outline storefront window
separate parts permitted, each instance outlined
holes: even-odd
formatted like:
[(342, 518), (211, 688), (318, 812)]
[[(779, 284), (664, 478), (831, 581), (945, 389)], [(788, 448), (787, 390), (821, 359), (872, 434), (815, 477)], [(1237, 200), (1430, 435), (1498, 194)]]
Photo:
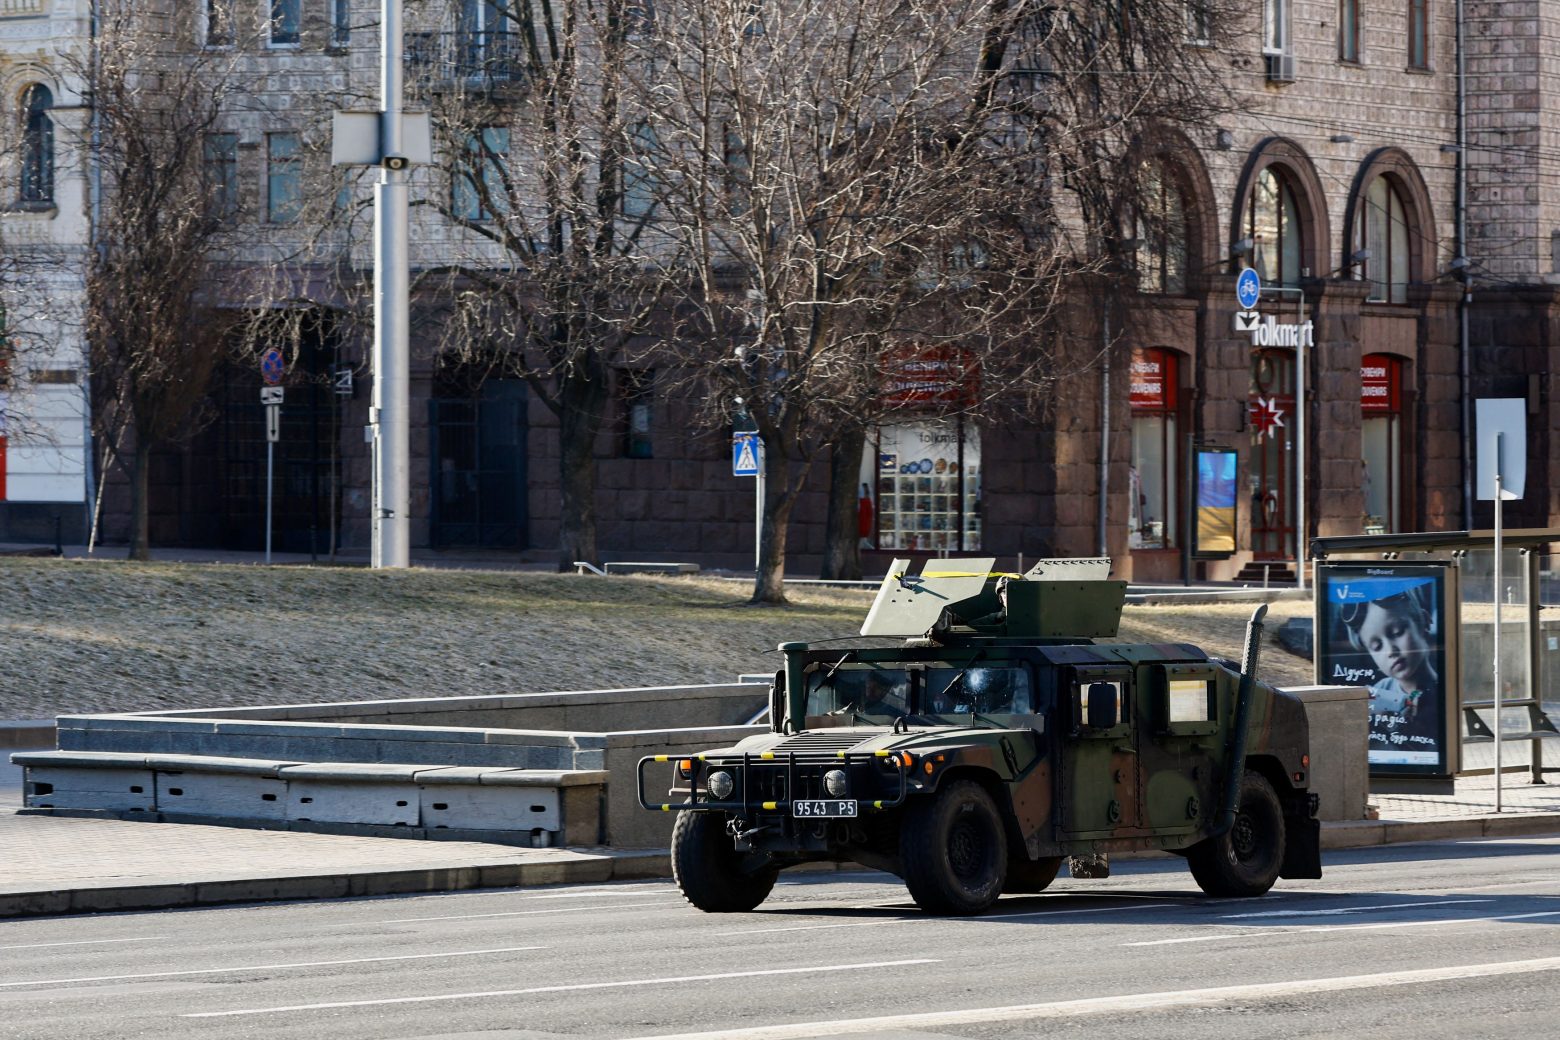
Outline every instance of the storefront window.
[(876, 530), (878, 548), (935, 551), (980, 549), (981, 540), (980, 492), (981, 488), (980, 446), (978, 431), (954, 419), (882, 427), (878, 432), (876, 457), (877, 474)]
[(1369, 534), (1401, 531), (1401, 474), (1402, 470), (1401, 401), (1402, 362), (1395, 358), (1377, 354), (1363, 357), (1361, 367), (1362, 460), (1362, 486), (1364, 502), (1363, 532)]
[(1133, 549), (1168, 549), (1177, 545), (1178, 489), (1181, 485), (1178, 446), (1177, 405), (1178, 359), (1173, 352), (1158, 348), (1133, 351), (1131, 366), (1132, 462), (1129, 474), (1129, 547)]

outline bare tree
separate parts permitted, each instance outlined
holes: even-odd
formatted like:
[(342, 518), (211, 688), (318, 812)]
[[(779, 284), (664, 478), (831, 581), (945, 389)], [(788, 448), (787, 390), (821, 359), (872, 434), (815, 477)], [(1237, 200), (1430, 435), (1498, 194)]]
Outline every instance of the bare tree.
[[(900, 407), (884, 388), (904, 365), (942, 357), (951, 380), (978, 369), (984, 376), (945, 398), (947, 407), (989, 407), (997, 394), (1038, 395), (1049, 377), (1043, 330), (1053, 309), (1064, 255), (1042, 196), (1026, 187), (1044, 171), (1021, 126), (993, 106), (1002, 63), (988, 61), (993, 40), (1011, 39), (1022, 10), (981, 0), (865, 0), (847, 5), (815, 0), (756, 5), (740, 0), (673, 0), (657, 5), (655, 32), (638, 45), (635, 99), (649, 125), (629, 163), (642, 166), (664, 211), (654, 227), (667, 238), (663, 270), (678, 290), (678, 334), (663, 343), (714, 425), (739, 417), (754, 424), (763, 446), (767, 490), (754, 601), (782, 602), (787, 522), (814, 460), (831, 447), (840, 461), (838, 482), (854, 493), (865, 430)], [(835, 525), (854, 544), (854, 509), (836, 508)]]
[(424, 63), (443, 169), (426, 200), (451, 230), (447, 243), (449, 262), (421, 285), (437, 289), (452, 304), (443, 344), (449, 355), (477, 372), (522, 377), (559, 422), (560, 569), (578, 561), (599, 562), (596, 528), (596, 442), (609, 417), (611, 365), (634, 337), (647, 334), (661, 301), (660, 282), (641, 254), (644, 217), (624, 208), (623, 143), (627, 132), (621, 101), (625, 39), (640, 25), (627, 0), (554, 0), (540, 3), (466, 3), (440, 17), (438, 4), (429, 8), (432, 24), (456, 25), (456, 33), (420, 36), (413, 45), (433, 51), (437, 60)]
[(217, 252), (231, 231), (222, 214), (224, 185), (210, 180), (204, 159), (207, 134), (219, 126), (226, 105), (241, 91), (231, 52), (193, 47), (188, 13), (126, 0), (105, 0), (99, 5), (100, 31), (93, 50), (76, 72), (88, 85), (92, 111), (92, 160), (101, 170), (102, 198), (91, 236), (84, 321), (94, 391), (93, 430), (101, 443), (129, 445), (120, 459), (131, 484), (131, 558), (148, 557), (149, 458), (154, 450), (196, 433), (209, 417), (206, 406), (210, 376), (223, 355), (227, 320), (216, 304)]

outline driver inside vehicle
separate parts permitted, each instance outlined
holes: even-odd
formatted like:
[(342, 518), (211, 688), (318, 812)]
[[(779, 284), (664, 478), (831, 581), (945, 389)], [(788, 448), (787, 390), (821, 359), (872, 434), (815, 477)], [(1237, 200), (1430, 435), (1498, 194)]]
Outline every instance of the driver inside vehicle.
[(865, 689), (865, 697), (861, 710), (864, 715), (904, 716), (908, 710), (903, 674), (873, 670), (868, 672)]

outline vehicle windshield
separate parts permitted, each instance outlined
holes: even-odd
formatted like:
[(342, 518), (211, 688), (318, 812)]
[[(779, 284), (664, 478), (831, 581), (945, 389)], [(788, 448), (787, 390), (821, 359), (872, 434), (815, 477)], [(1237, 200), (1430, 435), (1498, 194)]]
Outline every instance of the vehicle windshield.
[(1024, 665), (975, 663), (961, 667), (934, 665), (909, 667), (878, 666), (867, 663), (820, 664), (809, 670), (806, 680), (808, 693), (806, 714), (810, 716), (854, 714), (875, 721), (907, 716), (949, 716), (1030, 714), (1036, 709), (1029, 671)]

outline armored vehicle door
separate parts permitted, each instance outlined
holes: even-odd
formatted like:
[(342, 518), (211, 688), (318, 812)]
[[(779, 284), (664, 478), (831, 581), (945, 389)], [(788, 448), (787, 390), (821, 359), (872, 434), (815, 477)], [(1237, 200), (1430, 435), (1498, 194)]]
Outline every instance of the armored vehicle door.
[(1159, 835), (1189, 832), (1211, 818), (1216, 808), (1216, 786), (1223, 769), (1224, 744), (1221, 717), (1230, 710), (1227, 689), (1222, 697), (1218, 669), (1209, 663), (1147, 664), (1138, 668), (1138, 687), (1142, 694), (1144, 723), (1139, 743), (1144, 790), (1143, 805), (1144, 823)]
[(1135, 701), (1131, 667), (1121, 664), (1064, 668), (1058, 698), (1060, 764), (1058, 790), (1060, 826), (1063, 840), (1113, 837), (1140, 827), (1140, 792)]

